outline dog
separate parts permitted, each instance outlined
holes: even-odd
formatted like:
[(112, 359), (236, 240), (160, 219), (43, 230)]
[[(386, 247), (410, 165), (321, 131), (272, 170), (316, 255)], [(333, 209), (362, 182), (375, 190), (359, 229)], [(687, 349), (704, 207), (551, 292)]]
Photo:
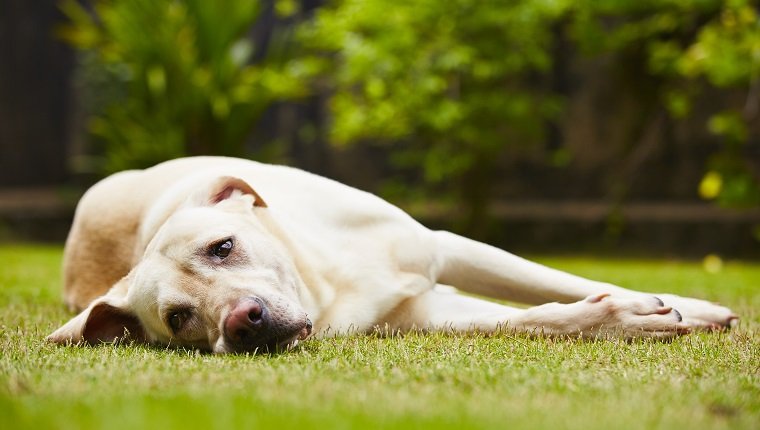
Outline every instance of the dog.
[[(384, 328), (397, 333), (410, 330), (459, 332), (508, 330), (548, 336), (643, 338), (669, 339), (698, 329), (712, 330), (733, 327), (739, 318), (728, 308), (706, 301), (667, 294), (647, 294), (553, 270), (491, 246), (449, 232), (429, 230), (400, 209), (374, 195), (298, 169), (224, 157), (193, 157), (169, 161), (144, 170), (126, 171), (108, 177), (90, 188), (79, 202), (64, 251), (64, 300), (71, 310), (81, 312), (46, 338), (58, 344), (95, 344), (126, 340), (198, 349), (221, 353), (285, 351), (311, 335), (326, 336)], [(527, 308), (516, 308), (475, 296), (535, 305)]]

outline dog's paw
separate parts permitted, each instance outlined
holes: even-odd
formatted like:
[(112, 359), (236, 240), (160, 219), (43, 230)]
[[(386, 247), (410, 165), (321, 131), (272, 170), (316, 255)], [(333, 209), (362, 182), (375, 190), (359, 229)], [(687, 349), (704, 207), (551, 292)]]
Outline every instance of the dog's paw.
[(678, 310), (683, 318), (683, 322), (693, 329), (704, 330), (717, 330), (730, 328), (736, 326), (739, 321), (739, 317), (730, 309), (721, 305), (703, 300), (667, 294), (656, 295), (663, 301), (665, 305)]
[(666, 339), (689, 333), (690, 329), (689, 325), (683, 322), (681, 314), (670, 306), (665, 306), (661, 300), (653, 296), (630, 298), (613, 297), (608, 294), (600, 294), (588, 297), (582, 302), (587, 308), (589, 320), (595, 322), (590, 333), (592, 337), (605, 336), (611, 336), (629, 338), (645, 337), (649, 338)]

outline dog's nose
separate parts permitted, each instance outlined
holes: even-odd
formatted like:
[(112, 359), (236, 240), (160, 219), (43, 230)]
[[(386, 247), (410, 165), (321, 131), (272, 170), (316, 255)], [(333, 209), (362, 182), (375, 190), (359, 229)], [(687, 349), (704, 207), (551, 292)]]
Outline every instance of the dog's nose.
[(268, 323), (268, 312), (265, 306), (261, 300), (257, 298), (246, 298), (240, 300), (230, 311), (224, 324), (224, 329), (226, 337), (236, 343), (245, 344), (249, 343), (254, 339), (263, 331), (267, 329)]

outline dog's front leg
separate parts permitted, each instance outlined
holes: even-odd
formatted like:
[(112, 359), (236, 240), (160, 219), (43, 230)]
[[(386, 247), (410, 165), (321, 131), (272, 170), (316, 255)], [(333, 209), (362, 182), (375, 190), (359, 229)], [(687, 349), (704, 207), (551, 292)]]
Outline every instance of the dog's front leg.
[(464, 332), (471, 331), (492, 332), (500, 329), (539, 335), (564, 336), (591, 338), (605, 337), (632, 338), (643, 337), (667, 339), (689, 332), (689, 326), (683, 323), (679, 313), (652, 296), (643, 296), (639, 298), (618, 298), (603, 294), (590, 296), (580, 301), (568, 304), (550, 303), (526, 309), (518, 309), (459, 294), (431, 291), (406, 302), (394, 313), (395, 319), (387, 321), (390, 327), (403, 331), (416, 328), (426, 330)]
[[(454, 286), (465, 291), (490, 297), (530, 304), (539, 304), (551, 302), (573, 303), (589, 296), (610, 295), (615, 299), (640, 299), (647, 296), (645, 293), (629, 290), (607, 283), (594, 281), (552, 269), (516, 256), (500, 249), (444, 231), (433, 232), (437, 258), (437, 282)], [(738, 318), (730, 309), (707, 301), (665, 294), (659, 295), (667, 306), (677, 309), (683, 316), (684, 322), (695, 328), (716, 328), (732, 326), (737, 322)]]

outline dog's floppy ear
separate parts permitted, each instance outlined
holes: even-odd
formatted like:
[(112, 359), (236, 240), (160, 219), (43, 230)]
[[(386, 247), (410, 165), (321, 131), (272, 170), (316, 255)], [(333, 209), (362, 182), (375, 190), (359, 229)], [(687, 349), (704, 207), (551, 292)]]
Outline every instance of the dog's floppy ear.
[(228, 199), (237, 195), (250, 195), (253, 199), (253, 206), (258, 207), (267, 207), (266, 203), (263, 199), (246, 181), (237, 177), (229, 176), (220, 176), (211, 181), (208, 185), (197, 191), (190, 198), (191, 203), (198, 205), (213, 205)]
[(127, 307), (125, 297), (117, 292), (115, 287), (108, 294), (100, 297), (92, 302), (86, 309), (48, 336), (46, 340), (59, 344), (70, 344), (85, 343), (93, 345), (127, 339), (144, 342), (146, 338), (145, 332), (139, 320)]

